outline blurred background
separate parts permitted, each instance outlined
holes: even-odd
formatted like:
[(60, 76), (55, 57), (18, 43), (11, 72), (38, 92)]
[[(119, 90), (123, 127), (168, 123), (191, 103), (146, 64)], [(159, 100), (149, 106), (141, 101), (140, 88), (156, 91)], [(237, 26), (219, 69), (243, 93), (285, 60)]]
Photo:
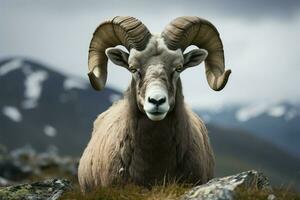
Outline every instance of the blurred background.
[[(87, 77), (87, 60), (89, 43), (96, 27), (105, 20), (117, 15), (129, 15), (140, 19), (151, 32), (160, 32), (174, 18), (185, 15), (195, 15), (209, 20), (217, 27), (224, 45), (226, 64), (233, 72), (225, 89), (220, 92), (211, 91), (206, 81), (203, 64), (185, 71), (182, 75), (183, 88), (185, 99), (207, 124), (211, 140), (216, 156), (216, 176), (222, 176), (252, 169), (260, 170), (270, 178), (271, 183), (278, 186), (287, 185), (300, 189), (300, 89), (300, 58), (299, 38), (300, 32), (300, 1), (290, 0), (217, 1), (187, 0), (177, 4), (173, 1), (140, 1), (136, 0), (124, 1), (104, 1), (54, 0), (50, 1), (42, 0), (0, 0), (0, 153), (8, 155), (0, 157), (0, 186), (2, 178), (17, 180), (15, 170), (19, 170), (20, 176), (33, 171), (37, 173), (34, 167), (45, 166), (45, 160), (64, 166), (72, 159), (80, 156), (90, 137), (93, 121), (97, 115), (107, 109), (112, 103), (120, 98), (130, 82), (131, 76), (126, 70), (111, 63), (108, 68), (108, 83), (105, 91), (99, 92), (92, 90)], [(36, 163), (36, 156), (42, 164), (20, 162), (24, 157)], [(58, 159), (58, 155), (68, 156), (69, 161)], [(9, 164), (3, 162), (5, 156), (6, 160), (15, 159)], [(76, 166), (72, 166), (71, 172), (76, 175)], [(37, 155), (43, 152), (43, 159)], [(6, 166), (21, 167), (11, 169)]]

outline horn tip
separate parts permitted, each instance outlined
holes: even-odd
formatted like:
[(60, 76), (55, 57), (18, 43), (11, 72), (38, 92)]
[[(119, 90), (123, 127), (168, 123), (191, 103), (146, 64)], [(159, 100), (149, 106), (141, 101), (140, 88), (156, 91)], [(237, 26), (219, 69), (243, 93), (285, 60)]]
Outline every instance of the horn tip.
[(220, 77), (216, 78), (219, 79), (219, 80), (215, 80), (217, 81), (217, 83), (219, 82), (220, 79), (220, 82), (220, 84), (217, 84), (216, 85), (212, 87), (211, 88), (215, 91), (221, 91), (226, 85), (228, 81), (230, 75), (232, 71), (230, 70), (232, 69), (230, 69), (226, 70)]
[(232, 72), (232, 70), (231, 69), (227, 69), (229, 70), (225, 70), (227, 71), (225, 72), (228, 77)]
[(104, 89), (105, 83), (104, 84), (102, 80), (101, 82), (101, 79), (96, 77), (94, 73), (92, 71), (87, 74), (89, 78), (90, 83), (93, 88), (94, 89), (98, 91), (102, 91), (100, 90)]

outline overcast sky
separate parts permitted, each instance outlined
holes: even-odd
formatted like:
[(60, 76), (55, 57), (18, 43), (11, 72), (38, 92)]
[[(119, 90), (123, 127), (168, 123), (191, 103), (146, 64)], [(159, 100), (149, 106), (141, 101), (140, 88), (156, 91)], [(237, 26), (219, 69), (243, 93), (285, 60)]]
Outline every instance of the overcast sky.
[[(300, 41), (300, 0), (268, 0), (236, 1), (232, 0), (216, 1), (186, 0), (176, 4), (171, 1), (143, 1), (139, 0), (131, 1), (117, 1), (111, 0), (107, 1), (53, 0), (49, 1), (45, 0), (0, 0), (0, 59), (13, 56), (21, 56), (35, 59), (65, 73), (78, 75), (86, 79), (88, 47), (92, 34), (97, 26), (103, 21), (117, 15), (130, 15), (138, 18), (153, 32), (161, 32), (166, 25), (174, 18), (184, 15), (195, 15), (210, 20), (218, 29), (224, 44), (226, 67), (232, 69), (232, 74), (226, 88), (220, 92), (215, 92), (210, 89), (205, 79), (204, 64), (185, 71), (182, 76), (185, 97), (187, 101), (194, 106), (212, 106), (237, 102), (280, 101), (286, 99), (296, 101), (300, 101), (300, 51), (299, 47)], [(110, 63), (109, 67), (108, 84), (122, 91), (126, 88), (132, 76), (126, 70)]]

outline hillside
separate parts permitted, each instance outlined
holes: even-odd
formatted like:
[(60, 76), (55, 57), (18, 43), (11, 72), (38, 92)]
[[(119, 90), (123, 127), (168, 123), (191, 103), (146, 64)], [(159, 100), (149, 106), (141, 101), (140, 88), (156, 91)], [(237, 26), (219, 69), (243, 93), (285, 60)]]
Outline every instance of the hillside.
[(300, 104), (296, 102), (290, 102), (287, 100), (280, 102), (260, 102), (242, 105), (240, 104), (225, 105), (218, 109), (213, 110), (209, 109), (195, 109), (196, 111), (207, 123), (216, 124), (223, 127), (234, 128), (245, 130), (249, 133), (272, 143), (279, 147), (288, 151), (299, 158), (300, 158), (300, 108)]
[[(108, 87), (103, 92), (95, 92), (89, 85), (88, 81), (77, 77), (69, 76), (53, 70), (45, 65), (28, 59), (16, 58), (18, 59), (7, 59), (0, 62), (0, 83), (2, 87), (0, 91), (0, 142), (11, 149), (18, 148), (28, 144), (38, 151), (45, 151), (49, 146), (54, 146), (59, 150), (60, 154), (68, 154), (79, 156), (82, 152), (84, 147), (87, 143), (90, 136), (93, 121), (97, 115), (107, 109), (116, 99), (120, 98), (121, 93)], [(229, 115), (222, 118), (211, 118), (208, 128), (211, 140), (216, 156), (216, 175), (221, 176), (228, 175), (251, 169), (261, 170), (276, 184), (289, 183), (294, 180), (298, 180), (297, 185), (300, 189), (299, 179), (300, 161), (288, 153), (282, 148), (279, 148), (268, 140), (257, 137), (257, 134), (250, 131), (246, 128), (235, 126), (232, 128), (225, 127), (233, 124)], [(218, 123), (217, 119), (225, 119), (228, 121), (222, 123)], [(296, 139), (293, 143), (300, 143)], [(200, 116), (204, 116), (202, 111)]]
[(209, 135), (216, 157), (216, 176), (220, 177), (237, 173), (251, 169), (255, 169), (264, 172), (270, 179), (271, 183), (277, 185), (277, 186), (295, 184), (296, 189), (300, 190), (300, 162), (299, 158), (295, 157), (279, 148), (271, 143), (258, 138), (247, 132), (240, 129), (226, 128), (213, 125), (208, 125)]
[(4, 144), (10, 149), (21, 147), (28, 144), (37, 150), (42, 151), (51, 146), (57, 147), (61, 153), (77, 155), (81, 153), (90, 136), (93, 121), (97, 115), (109, 107), (113, 101), (119, 98), (121, 94), (115, 90), (108, 88), (101, 92), (97, 92), (93, 91), (86, 80), (79, 78), (62, 74), (53, 70), (42, 64), (26, 59), (7, 59), (0, 62), (0, 85), (2, 86), (0, 92), (0, 143)]

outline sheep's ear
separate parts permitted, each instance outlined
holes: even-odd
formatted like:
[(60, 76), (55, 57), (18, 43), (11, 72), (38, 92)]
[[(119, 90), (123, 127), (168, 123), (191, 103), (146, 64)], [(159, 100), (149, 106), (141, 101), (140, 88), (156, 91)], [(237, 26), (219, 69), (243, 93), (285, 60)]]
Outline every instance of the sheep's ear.
[(192, 67), (198, 65), (205, 60), (208, 54), (208, 52), (204, 49), (194, 49), (189, 52), (183, 55), (184, 57), (184, 68)]
[(105, 52), (107, 56), (114, 64), (125, 67), (126, 68), (128, 68), (128, 60), (129, 54), (118, 48), (117, 48), (111, 47), (113, 48), (107, 48)]

